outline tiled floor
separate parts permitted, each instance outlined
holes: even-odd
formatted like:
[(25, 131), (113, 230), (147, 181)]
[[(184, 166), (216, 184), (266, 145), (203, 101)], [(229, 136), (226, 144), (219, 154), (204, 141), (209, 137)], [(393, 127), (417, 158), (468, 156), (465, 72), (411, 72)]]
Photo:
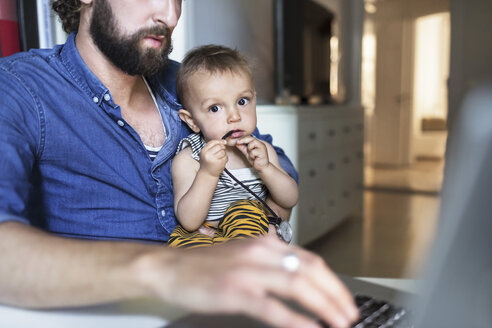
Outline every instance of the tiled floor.
[[(390, 278), (415, 278), (419, 269), (425, 261), (425, 256), (433, 238), (433, 234), (439, 209), (440, 198), (438, 193), (442, 180), (442, 163), (436, 163), (432, 165), (425, 164), (429, 170), (417, 170), (413, 169), (401, 170), (397, 173), (393, 170), (371, 170), (375, 172), (374, 181), (390, 181), (389, 185), (380, 183), (377, 188), (372, 188), (364, 192), (364, 217), (353, 217), (349, 218), (325, 236), (306, 247), (322, 255), (334, 271), (353, 276), (381, 277)], [(421, 192), (416, 193), (411, 191), (416, 185)], [(411, 181), (413, 186), (405, 185), (404, 181)], [(428, 174), (432, 170), (436, 174)], [(417, 181), (423, 182), (420, 186)], [(434, 189), (427, 188), (432, 185)]]

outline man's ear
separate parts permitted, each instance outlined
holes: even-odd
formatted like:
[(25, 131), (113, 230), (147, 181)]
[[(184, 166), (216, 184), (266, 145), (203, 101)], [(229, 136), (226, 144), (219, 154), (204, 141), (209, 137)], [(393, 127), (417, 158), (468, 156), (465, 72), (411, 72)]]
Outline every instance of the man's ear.
[(190, 128), (193, 132), (198, 133), (200, 132), (200, 128), (196, 125), (193, 119), (192, 114), (188, 111), (184, 109), (180, 109), (178, 113), (181, 120), (185, 122)]

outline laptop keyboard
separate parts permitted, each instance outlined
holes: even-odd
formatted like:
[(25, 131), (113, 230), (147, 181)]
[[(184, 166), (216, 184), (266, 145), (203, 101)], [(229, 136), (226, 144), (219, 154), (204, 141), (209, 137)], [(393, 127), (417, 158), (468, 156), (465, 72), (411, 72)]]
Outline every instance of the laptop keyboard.
[(391, 328), (395, 327), (402, 328), (410, 328), (414, 326), (409, 321), (407, 312), (404, 308), (398, 307), (387, 302), (379, 300), (369, 296), (363, 295), (356, 295), (355, 300), (360, 312), (360, 320), (352, 327), (357, 328)]
[(409, 315), (405, 309), (384, 301), (376, 299), (372, 297), (364, 295), (355, 295), (355, 302), (359, 309), (360, 315), (360, 319), (351, 327), (356, 328), (412, 328), (413, 326), (409, 319)]

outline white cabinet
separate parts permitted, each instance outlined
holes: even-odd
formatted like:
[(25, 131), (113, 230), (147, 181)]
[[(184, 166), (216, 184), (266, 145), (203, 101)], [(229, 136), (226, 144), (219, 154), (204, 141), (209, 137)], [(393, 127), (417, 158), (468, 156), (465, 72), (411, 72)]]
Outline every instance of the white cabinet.
[(324, 235), (332, 228), (345, 218), (354, 213), (362, 213), (363, 157), (364, 120), (363, 109), (359, 107), (325, 105), (321, 106), (257, 106), (258, 116), (258, 125), (260, 132), (272, 134), (275, 144), (283, 148), (298, 170), (299, 176), (300, 199), (290, 219), (295, 232), (295, 243), (304, 245)]

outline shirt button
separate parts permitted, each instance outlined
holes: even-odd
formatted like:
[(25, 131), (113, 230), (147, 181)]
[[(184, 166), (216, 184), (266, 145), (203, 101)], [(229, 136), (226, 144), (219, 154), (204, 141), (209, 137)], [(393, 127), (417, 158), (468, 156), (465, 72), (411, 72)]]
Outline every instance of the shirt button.
[(165, 217), (165, 213), (166, 214), (165, 210), (162, 210), (161, 213), (162, 217)]
[(105, 94), (104, 96), (104, 100), (107, 101), (109, 101), (111, 98), (109, 94)]
[(119, 120), (118, 119), (117, 124), (121, 127), (123, 127), (125, 124), (123, 121)]
[(99, 101), (98, 97), (93, 97), (92, 99), (94, 103), (98, 103)]

